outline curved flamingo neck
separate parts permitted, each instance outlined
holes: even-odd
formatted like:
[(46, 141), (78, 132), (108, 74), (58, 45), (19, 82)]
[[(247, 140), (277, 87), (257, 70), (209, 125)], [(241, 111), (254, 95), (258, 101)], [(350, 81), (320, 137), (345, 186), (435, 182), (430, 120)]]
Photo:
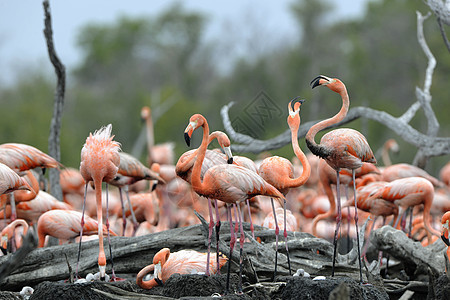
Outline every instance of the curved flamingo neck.
[(331, 182), (327, 178), (322, 176), (321, 178), (321, 182), (326, 195), (327, 195), (328, 200), (330, 205), (328, 212), (318, 215), (313, 219), (312, 224), (312, 231), (313, 235), (317, 236), (317, 223), (320, 221), (336, 215), (336, 206), (335, 197), (332, 190), (331, 186)]
[(202, 115), (203, 121), (203, 125), (202, 123), (203, 133), (202, 142), (199, 148), (198, 147), (197, 158), (193, 167), (191, 179), (191, 183), (195, 191), (203, 191), (204, 187), (201, 181), (201, 168), (203, 161), (205, 157), (208, 144), (209, 132), (209, 126), (206, 120)]
[(349, 97), (345, 85), (342, 84), (342, 88), (338, 90), (342, 100), (342, 105), (340, 111), (334, 116), (330, 118), (321, 121), (312, 126), (307, 133), (305, 137), (307, 146), (311, 151), (314, 154), (322, 158), (326, 158), (329, 154), (327, 149), (322, 145), (316, 143), (314, 139), (316, 135), (319, 131), (337, 123), (344, 119), (347, 114), (349, 107)]
[(157, 281), (153, 278), (151, 280), (145, 281), (143, 279), (146, 275), (154, 270), (154, 264), (151, 264), (142, 269), (137, 275), (136, 278), (136, 282), (139, 287), (146, 289), (150, 289), (158, 285)]
[(309, 179), (311, 172), (311, 168), (308, 159), (299, 146), (298, 141), (298, 126), (297, 129), (293, 128), (291, 128), (291, 133), (292, 147), (295, 154), (300, 161), (300, 164), (301, 162), (303, 168), (302, 173), (299, 177), (292, 179), (293, 178), (288, 178), (289, 184), (290, 182), (289, 186), (293, 187), (297, 187), (305, 184), (305, 182)]
[[(176, 165), (176, 172), (178, 173), (182, 173), (187, 172), (192, 168), (199, 149), (195, 149), (191, 154), (186, 157), (183, 161), (179, 160)], [(208, 145), (215, 139), (218, 139), (220, 135), (220, 132), (216, 131), (212, 132), (214, 133), (209, 134), (207, 146)]]

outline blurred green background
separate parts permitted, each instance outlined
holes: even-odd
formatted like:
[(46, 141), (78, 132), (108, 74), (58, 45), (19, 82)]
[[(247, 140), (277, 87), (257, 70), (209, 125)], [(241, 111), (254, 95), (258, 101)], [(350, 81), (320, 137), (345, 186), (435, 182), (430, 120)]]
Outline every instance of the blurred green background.
[[(140, 115), (141, 106), (149, 105), (155, 114), (155, 143), (175, 141), (177, 157), (187, 150), (182, 134), (192, 113), (201, 113), (209, 120), (211, 130), (223, 130), (219, 109), (230, 101), (236, 102), (230, 111), (231, 119), (238, 118), (250, 123), (250, 119), (244, 110), (263, 91), (283, 113), (264, 124), (264, 130), (255, 131), (255, 137), (262, 139), (271, 138), (286, 130), (287, 102), (298, 95), (308, 100), (302, 107), (302, 122), (326, 118), (337, 113), (341, 104), (339, 96), (325, 89), (311, 91), (309, 82), (319, 74), (340, 78), (346, 85), (350, 95), (351, 107), (366, 106), (400, 116), (415, 100), (415, 86), (423, 87), (427, 59), (417, 41), (416, 9), (425, 15), (430, 9), (420, 0), (399, 0), (369, 1), (362, 16), (356, 19), (332, 21), (336, 2), (321, 0), (301, 1), (293, 1), (288, 9), (297, 22), (296, 35), (288, 37), (274, 37), (272, 47), (259, 47), (260, 43), (270, 44), (271, 36), (258, 36), (259, 19), (252, 19), (235, 27), (251, 26), (255, 34), (252, 42), (242, 46), (244, 51), (224, 67), (222, 62), (227, 60), (227, 43), (233, 43), (232, 34), (223, 39), (219, 36), (212, 40), (204, 35), (211, 20), (202, 13), (186, 9), (181, 1), (155, 16), (119, 17), (113, 22), (87, 24), (79, 31), (76, 44), (82, 54), (82, 60), (73, 68), (67, 69), (67, 86), (61, 135), (61, 161), (65, 166), (79, 167), (80, 151), (89, 133), (109, 123), (113, 123), (113, 132), (122, 145), (123, 151), (132, 152), (145, 162)], [(56, 79), (49, 61), (47, 66), (17, 63), (17, 75), (12, 83), (0, 83), (0, 143), (13, 142), (27, 143), (47, 152), (48, 135), (52, 114)], [(450, 137), (450, 130), (448, 98), (450, 55), (444, 44), (434, 14), (425, 23), (424, 32), (429, 46), (437, 61), (431, 92), (433, 97), (432, 106), (440, 123), (439, 137)], [(361, 119), (345, 125), (363, 132), (375, 153), (388, 138), (395, 138), (400, 146), (400, 154), (392, 157), (393, 163), (403, 162), (412, 163), (416, 150), (387, 128), (376, 122)], [(449, 159), (449, 155), (430, 159), (426, 170), (436, 177), (440, 169)], [(410, 124), (422, 132), (426, 132), (427, 122), (421, 109)], [(289, 145), (271, 153), (290, 158), (294, 155)], [(200, 134), (193, 141), (194, 147), (200, 143)], [(307, 152), (305, 143), (302, 139), (299, 146)], [(164, 103), (171, 108), (163, 111)], [(55, 41), (58, 53), (58, 40), (56, 36)]]

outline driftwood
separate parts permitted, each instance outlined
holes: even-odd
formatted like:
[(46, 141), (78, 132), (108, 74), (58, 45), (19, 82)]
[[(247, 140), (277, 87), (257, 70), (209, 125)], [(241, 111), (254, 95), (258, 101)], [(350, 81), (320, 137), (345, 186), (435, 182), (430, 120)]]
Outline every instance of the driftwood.
[[(117, 275), (126, 278), (133, 278), (145, 266), (151, 263), (154, 254), (162, 248), (167, 247), (174, 251), (189, 249), (206, 252), (206, 244), (207, 226), (206, 222), (201, 225), (195, 225), (137, 237), (111, 237), (113, 256), (114, 269)], [(0, 288), (11, 290), (20, 288), (25, 285), (34, 285), (43, 281), (69, 280), (69, 269), (65, 258), (66, 254), (72, 269), (76, 270), (76, 263), (78, 244), (74, 243), (64, 245), (35, 249), (15, 265), (15, 270), (0, 282)], [(331, 262), (333, 247), (331, 243), (323, 239), (317, 238), (307, 233), (289, 232), (288, 243), (293, 272), (300, 268), (313, 275), (329, 275), (331, 271)], [(262, 242), (258, 243), (249, 234), (243, 248), (245, 254), (243, 275), (251, 281), (270, 279), (273, 275), (275, 252), (275, 240), (274, 231), (260, 226), (255, 226), (255, 236), (260, 238)], [(98, 271), (97, 261), (98, 253), (98, 241), (83, 242), (79, 271), (79, 275), (84, 276), (89, 272), (94, 273)], [(343, 256), (339, 256), (337, 262), (336, 273), (358, 278), (358, 270), (356, 265), (349, 266)], [(285, 246), (281, 235), (279, 244), (278, 265), (277, 275), (289, 275), (286, 256), (283, 254)], [(228, 257), (229, 253), (228, 243), (230, 238), (228, 222), (223, 222), (221, 228), (219, 250)], [(232, 255), (232, 272), (238, 272), (239, 252), (238, 242)], [(0, 268), (10, 260), (11, 255), (0, 257)], [(105, 246), (108, 261), (107, 272), (110, 272), (111, 264), (109, 260), (109, 252)], [(245, 222), (244, 230), (249, 233), (249, 224)], [(215, 246), (214, 235), (212, 246)], [(223, 267), (222, 272), (227, 269)]]
[(409, 266), (417, 272), (421, 271), (426, 275), (429, 267), (434, 274), (443, 274), (445, 270), (445, 259), (444, 254), (446, 251), (447, 246), (440, 239), (428, 247), (423, 247), (420, 243), (408, 238), (406, 234), (402, 231), (394, 229), (390, 226), (385, 226), (376, 230), (371, 233), (370, 241), (374, 244), (376, 248), (385, 252), (403, 263), (404, 265)]

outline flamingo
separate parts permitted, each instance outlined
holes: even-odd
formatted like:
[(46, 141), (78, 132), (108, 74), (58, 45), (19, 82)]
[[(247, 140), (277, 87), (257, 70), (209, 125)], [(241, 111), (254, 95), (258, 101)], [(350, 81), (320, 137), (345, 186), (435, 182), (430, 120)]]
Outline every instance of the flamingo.
[[(229, 137), (223, 132), (219, 131), (215, 131), (208, 135), (208, 146), (216, 138), (225, 155), (213, 150), (206, 150), (206, 155), (201, 167), (201, 179), (207, 170), (213, 166), (222, 164), (233, 163), (233, 157), (231, 151)], [(180, 156), (175, 169), (177, 176), (189, 183), (191, 182), (192, 171), (199, 149), (194, 149), (186, 152)], [(219, 233), (221, 224), (220, 221), (217, 199), (214, 199), (215, 203), (216, 222), (215, 226), (216, 232), (216, 244), (217, 258), (219, 253)], [(211, 199), (208, 197), (208, 206), (210, 217), (208, 236), (208, 254), (209, 256), (212, 231), (214, 224)], [(206, 275), (209, 275), (209, 270), (207, 267), (206, 271)], [(219, 265), (218, 260), (216, 265)]]
[(21, 177), (14, 171), (8, 166), (0, 162), (0, 195), (12, 192), (16, 190), (32, 190), (32, 188), (25, 179)]
[[(177, 252), (171, 253), (169, 248), (163, 248), (154, 255), (153, 264), (146, 266), (137, 274), (136, 282), (142, 289), (150, 289), (167, 281), (170, 277), (172, 275), (176, 273), (181, 274), (202, 274), (206, 260), (206, 253), (202, 253), (192, 250), (182, 250)], [(207, 266), (211, 273), (214, 274), (219, 270), (213, 262)], [(227, 260), (223, 255), (218, 258), (220, 263), (219, 268), (220, 268), (225, 264)], [(154, 277), (150, 280), (144, 280), (144, 278), (149, 272), (154, 272)]]
[[(80, 220), (83, 213), (72, 210), (63, 210), (55, 209), (43, 213), (40, 217), (37, 224), (38, 240), (38, 248), (44, 247), (45, 239), (47, 235), (54, 237), (61, 240), (70, 240), (75, 238), (80, 235), (81, 229), (81, 225)], [(89, 216), (85, 216), (83, 228), (83, 235), (96, 235), (98, 232), (98, 222)], [(103, 226), (103, 233), (107, 235), (107, 229)], [(110, 231), (112, 235), (117, 236), (117, 235), (114, 231)]]
[(382, 174), (382, 180), (390, 182), (397, 179), (411, 177), (422, 177), (428, 180), (436, 187), (442, 187), (445, 185), (436, 178), (427, 173), (426, 171), (416, 166), (410, 164), (404, 163), (399, 163), (387, 167), (383, 169)]
[(440, 180), (445, 183), (447, 187), (450, 187), (450, 162), (449, 162), (441, 169), (439, 174), (440, 178)]
[[(334, 277), (335, 262), (337, 246), (337, 237), (342, 216), (341, 214), (339, 178), (339, 172), (341, 168), (352, 169), (353, 188), (356, 202), (355, 169), (361, 167), (364, 162), (376, 164), (376, 160), (370, 147), (365, 137), (359, 132), (355, 130), (346, 128), (336, 129), (325, 134), (321, 139), (320, 144), (315, 143), (314, 137), (319, 131), (339, 122), (346, 116), (349, 106), (349, 97), (345, 85), (341, 80), (320, 75), (313, 79), (311, 83), (313, 88), (320, 86), (325, 86), (334, 92), (339, 93), (342, 99), (342, 105), (340, 110), (336, 115), (331, 118), (321, 121), (310, 128), (305, 137), (307, 146), (313, 154), (322, 158), (336, 171), (337, 183), (336, 181), (337, 210), (336, 227), (334, 241), (334, 250), (332, 266), (332, 277)], [(355, 201), (355, 220), (357, 239), (359, 268), (360, 270), (360, 283), (362, 283), (362, 274), (361, 263), (358, 228), (357, 204)]]
[(431, 235), (440, 236), (439, 232), (431, 226), (431, 221), (430, 212), (434, 196), (434, 188), (430, 181), (421, 177), (409, 177), (395, 180), (387, 183), (371, 195), (368, 200), (379, 198), (392, 202), (399, 207), (399, 216), (396, 220), (394, 226), (396, 228), (400, 220), (406, 212), (406, 210), (410, 207), (422, 204), (424, 205), (423, 216), (424, 225), (427, 231), (428, 242), (431, 243), (432, 239)]
[[(90, 133), (81, 151), (81, 156), (80, 171), (86, 184), (81, 221), (80, 239), (77, 263), (77, 268), (76, 275), (78, 275), (78, 264), (81, 251), (81, 239), (83, 234), (84, 220), (84, 210), (86, 199), (86, 194), (88, 183), (93, 180), (95, 189), (96, 199), (99, 242), (99, 250), (98, 261), (100, 276), (101, 280), (105, 281), (106, 265), (106, 258), (103, 243), (103, 227), (102, 204), (102, 182), (109, 182), (114, 179), (119, 168), (120, 160), (119, 152), (120, 150), (120, 144), (112, 139), (115, 137), (111, 135), (112, 125), (110, 124), (94, 132), (94, 134)], [(106, 217), (107, 228), (108, 226), (108, 214)], [(114, 271), (112, 267), (113, 279), (115, 276)], [(106, 191), (108, 187), (106, 183)], [(106, 199), (108, 203), (108, 197)]]
[(151, 166), (154, 162), (158, 163), (162, 165), (173, 165), (174, 159), (174, 143), (166, 143), (155, 145), (154, 142), (154, 130), (150, 107), (144, 106), (141, 110), (141, 116), (142, 120), (146, 122), (146, 131), (148, 151), (148, 165)]
[[(119, 168), (115, 177), (110, 181), (108, 183), (117, 187), (118, 187), (121, 204), (123, 213), (125, 213), (123, 197), (122, 196), (122, 189), (124, 190), (127, 198), (128, 205), (130, 209), (134, 227), (133, 236), (139, 225), (136, 219), (134, 211), (132, 208), (128, 191), (128, 186), (132, 184), (141, 180), (155, 180), (162, 183), (165, 183), (165, 180), (160, 177), (157, 173), (146, 167), (135, 157), (127, 153), (123, 152), (119, 152), (120, 160)], [(127, 217), (123, 216), (123, 232), (125, 232), (126, 224), (126, 218)]]
[(446, 255), (447, 253), (446, 268), (446, 272), (448, 272), (447, 266), (448, 266), (450, 258), (450, 246), (449, 233), (450, 229), (449, 225), (450, 217), (450, 210), (443, 215), (441, 220), (442, 226), (441, 237), (444, 242), (448, 247), (447, 248)]
[[(277, 217), (275, 218), (273, 214), (273, 211), (269, 213), (263, 221), (263, 222), (262, 226), (267, 228), (274, 229), (278, 226), (279, 227), (284, 228), (285, 220), (284, 221), (285, 216), (284, 209), (280, 207), (278, 207), (275, 211)], [(286, 209), (286, 218), (287, 218), (286, 222), (287, 230), (290, 231), (296, 231), (298, 227), (296, 218), (295, 217), (290, 210)], [(275, 224), (276, 221), (279, 224)]]
[(0, 145), (0, 162), (1, 162), (7, 165), (12, 169), (17, 172), (21, 172), (26, 170), (33, 169), (38, 167), (43, 168), (56, 168), (61, 166), (61, 164), (53, 158), (47, 154), (32, 146), (24, 144), (16, 143), (6, 143)]
[(384, 143), (382, 151), (382, 160), (385, 167), (391, 166), (392, 164), (391, 160), (389, 156), (389, 151), (391, 151), (395, 153), (398, 153), (399, 151), (399, 146), (395, 139), (389, 139)]
[[(14, 237), (14, 233), (16, 229), (16, 227), (21, 226), (23, 227), (23, 232), (21, 234), (26, 235), (29, 226), (27, 222), (25, 220), (21, 219), (16, 219), (9, 224), (4, 228), (2, 230), (0, 234), (0, 248), (4, 255), (8, 254), (7, 253), (8, 246), (8, 241), (12, 239)], [(16, 248), (20, 248), (21, 244), (16, 241), (16, 245), (15, 246)]]
[[(198, 128), (203, 127), (203, 132), (202, 143), (198, 149), (197, 158), (192, 169), (191, 182), (194, 191), (200, 195), (208, 198), (217, 199), (227, 204), (228, 218), (231, 230), (230, 249), (230, 258), (234, 247), (235, 239), (231, 216), (231, 204), (237, 204), (255, 196), (259, 195), (263, 195), (275, 198), (281, 200), (285, 199), (284, 195), (260, 176), (256, 173), (243, 167), (231, 164), (227, 164), (214, 166), (208, 169), (205, 173), (202, 182), (201, 175), (201, 167), (205, 158), (208, 144), (209, 128), (207, 121), (201, 114), (194, 114), (190, 119), (189, 123), (185, 130), (185, 140), (189, 146), (192, 133)], [(242, 280), (242, 255), (244, 239), (245, 239), (241, 217), (240, 205), (237, 205), (240, 228), (240, 280)], [(228, 268), (226, 289), (227, 293), (229, 289), (229, 280), (231, 264), (229, 264)], [(242, 291), (241, 281), (239, 287), (239, 292)]]
[[(261, 177), (280, 191), (285, 197), (291, 188), (296, 188), (303, 185), (309, 178), (311, 172), (311, 168), (308, 160), (306, 156), (300, 148), (298, 142), (298, 130), (301, 122), (300, 117), (300, 108), (304, 100), (300, 100), (296, 98), (289, 102), (288, 107), (289, 114), (287, 118), (287, 122), (291, 132), (291, 138), (293, 150), (303, 167), (302, 173), (298, 177), (294, 178), (294, 168), (291, 162), (287, 159), (277, 156), (272, 156), (264, 159), (260, 165), (258, 171)], [(289, 274), (291, 274), (291, 270), (287, 239), (286, 213), (285, 212), (284, 221), (284, 235), (288, 261), (289, 270)], [(278, 250), (278, 240), (279, 228), (274, 207), (273, 200), (271, 199), (275, 221), (276, 247), (276, 254)], [(275, 280), (277, 269), (277, 253), (276, 255), (275, 261), (274, 280)], [(286, 211), (286, 200), (284, 200), (284, 211)]]

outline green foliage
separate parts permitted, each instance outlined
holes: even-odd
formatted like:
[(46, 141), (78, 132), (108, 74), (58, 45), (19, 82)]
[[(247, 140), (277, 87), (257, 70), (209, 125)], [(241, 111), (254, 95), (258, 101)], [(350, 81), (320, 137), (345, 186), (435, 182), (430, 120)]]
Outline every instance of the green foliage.
[[(351, 106), (367, 106), (399, 116), (415, 101), (415, 86), (422, 87), (427, 60), (417, 41), (416, 30), (416, 9), (426, 14), (428, 9), (422, 1), (386, 0), (368, 2), (364, 16), (359, 19), (330, 22), (334, 9), (327, 0), (302, 1), (297, 0), (289, 7), (298, 25), (297, 35), (256, 56), (251, 51), (233, 60), (223, 56), (224, 41), (234, 39), (219, 37), (214, 43), (205, 40), (206, 16), (187, 10), (178, 2), (155, 17), (144, 16), (137, 18), (122, 16), (112, 23), (88, 24), (80, 30), (76, 43), (82, 53), (82, 61), (72, 72), (68, 82), (61, 138), (61, 161), (68, 166), (78, 166), (81, 147), (89, 133), (108, 123), (113, 123), (113, 132), (121, 143), (124, 151), (130, 152), (141, 131), (140, 108), (148, 104), (154, 112), (172, 101), (176, 103), (155, 122), (155, 143), (175, 141), (177, 156), (187, 150), (182, 133), (191, 114), (200, 113), (206, 116), (213, 130), (222, 130), (220, 108), (230, 101), (236, 102), (231, 111), (231, 118), (239, 119), (250, 127), (259, 126), (247, 111), (261, 91), (265, 93), (282, 113), (266, 119), (263, 129), (252, 133), (258, 138), (264, 139), (273, 137), (286, 130), (287, 102), (297, 95), (307, 99), (302, 108), (302, 122), (327, 118), (338, 111), (341, 103), (339, 97), (327, 90), (311, 91), (309, 83), (316, 75), (324, 74), (341, 78), (346, 83), (351, 99)], [(44, 72), (37, 69), (22, 74), (12, 87), (0, 87), (0, 96), (6, 108), (0, 112), (1, 142), (17, 141), (32, 144), (46, 151), (53, 101), (54, 81)], [(446, 118), (450, 113), (450, 108), (447, 104), (447, 76), (450, 71), (450, 57), (440, 35), (434, 15), (425, 22), (425, 38), (438, 63), (434, 73), (432, 89), (433, 101), (432, 105), (441, 124), (440, 136), (450, 136), (450, 124)], [(347, 125), (363, 132), (374, 150), (379, 149), (387, 138), (395, 137), (401, 146), (401, 156), (393, 158), (394, 162), (410, 162), (416, 151), (380, 124), (365, 120), (359, 120)], [(426, 120), (420, 111), (410, 124), (426, 132)], [(432, 159), (430, 170), (435, 174), (447, 158)], [(272, 153), (291, 158), (294, 153), (289, 145)], [(221, 61), (231, 61), (225, 73)], [(193, 145), (199, 144), (199, 137), (194, 137)], [(304, 142), (300, 141), (301, 149), (306, 149)]]

